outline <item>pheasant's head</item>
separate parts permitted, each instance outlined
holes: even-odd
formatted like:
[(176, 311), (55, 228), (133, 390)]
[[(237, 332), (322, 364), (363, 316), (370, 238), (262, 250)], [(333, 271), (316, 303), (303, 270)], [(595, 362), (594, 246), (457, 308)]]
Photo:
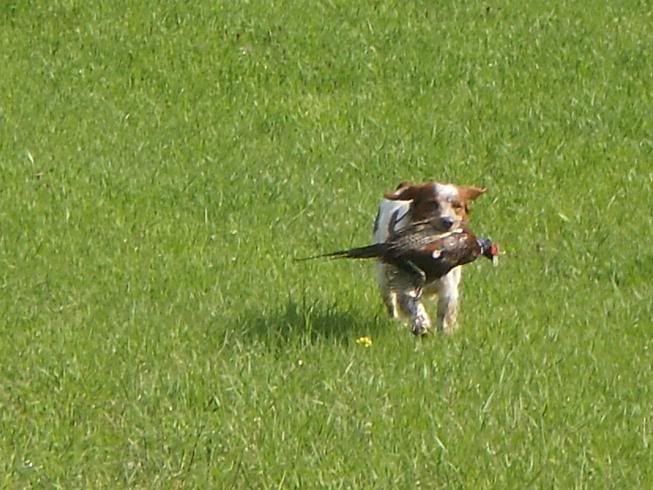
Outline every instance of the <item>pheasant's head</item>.
[(489, 238), (479, 238), (478, 243), (481, 249), (481, 255), (492, 261), (494, 266), (498, 265), (499, 252), (499, 248), (497, 244), (492, 242)]

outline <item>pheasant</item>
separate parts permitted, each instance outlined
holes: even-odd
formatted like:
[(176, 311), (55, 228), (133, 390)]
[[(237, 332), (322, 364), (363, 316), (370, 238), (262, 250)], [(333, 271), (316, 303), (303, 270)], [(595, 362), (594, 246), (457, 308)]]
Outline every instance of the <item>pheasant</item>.
[(385, 242), (298, 259), (299, 261), (326, 258), (336, 259), (340, 258), (363, 259), (375, 258), (408, 273), (414, 282), (410, 285), (418, 291), (418, 296), (425, 285), (440, 278), (456, 267), (472, 262), (482, 255), (497, 264), (499, 252), (498, 246), (487, 238), (477, 238), (469, 228), (465, 227), (444, 233), (437, 230), (434, 224), (427, 220), (412, 224), (396, 232)]

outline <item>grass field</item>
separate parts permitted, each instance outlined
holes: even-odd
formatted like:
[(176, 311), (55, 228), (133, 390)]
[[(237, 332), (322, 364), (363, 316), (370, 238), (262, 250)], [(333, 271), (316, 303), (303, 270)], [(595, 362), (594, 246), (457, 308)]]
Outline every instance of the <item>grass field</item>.
[[(653, 484), (653, 285), (653, 200), (653, 15), (650, 2), (514, 1), (154, 2), (54, 0), (47, 2), (13, 0), (0, 3), (0, 488), (652, 488)], [(384, 316), (370, 263), (293, 263), (293, 257), (367, 243), (380, 194), (403, 180), (432, 179), (487, 186), (490, 191), (474, 205), (474, 228), (495, 238), (507, 252), (497, 270), (482, 262), (466, 268), (461, 332), (420, 341)], [(372, 337), (370, 348), (355, 342), (360, 336)]]

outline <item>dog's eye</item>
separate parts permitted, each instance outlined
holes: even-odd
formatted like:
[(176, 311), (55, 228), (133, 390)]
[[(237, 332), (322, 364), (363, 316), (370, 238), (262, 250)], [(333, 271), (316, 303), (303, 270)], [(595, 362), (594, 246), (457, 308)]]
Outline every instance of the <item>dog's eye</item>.
[(431, 201), (429, 204), (430, 206), (433, 210), (437, 210), (439, 207), (439, 202), (435, 201)]

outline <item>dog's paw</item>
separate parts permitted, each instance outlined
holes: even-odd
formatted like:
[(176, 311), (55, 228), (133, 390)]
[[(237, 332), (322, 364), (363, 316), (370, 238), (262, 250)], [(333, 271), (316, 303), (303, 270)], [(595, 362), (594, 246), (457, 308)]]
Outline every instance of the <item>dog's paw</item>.
[(419, 336), (427, 335), (431, 327), (431, 323), (429, 318), (427, 314), (418, 313), (413, 319), (411, 323), (411, 331), (414, 335)]

